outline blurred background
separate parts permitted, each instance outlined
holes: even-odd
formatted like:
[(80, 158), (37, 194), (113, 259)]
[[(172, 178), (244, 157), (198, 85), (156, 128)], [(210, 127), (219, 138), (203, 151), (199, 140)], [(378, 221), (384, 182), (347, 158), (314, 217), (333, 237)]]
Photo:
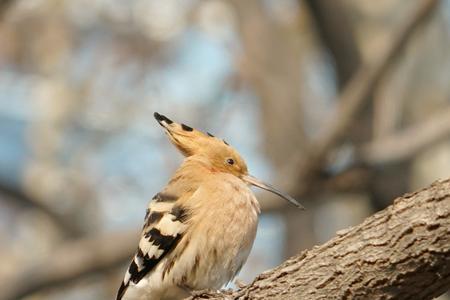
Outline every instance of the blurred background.
[(148, 201), (161, 189), (182, 160), (152, 117), (154, 111), (225, 139), (241, 153), (247, 161), (251, 173), (298, 198), (308, 209), (304, 212), (296, 210), (281, 200), (261, 191), (255, 191), (263, 208), (257, 239), (248, 262), (238, 278), (247, 284), (259, 273), (280, 263), (288, 257), (331, 238), (336, 231), (359, 223), (366, 217), (390, 204), (395, 197), (450, 176), (450, 1), (426, 0), (246, 0), (130, 0), (0, 0), (0, 283), (0, 299), (113, 299), (136, 245)]

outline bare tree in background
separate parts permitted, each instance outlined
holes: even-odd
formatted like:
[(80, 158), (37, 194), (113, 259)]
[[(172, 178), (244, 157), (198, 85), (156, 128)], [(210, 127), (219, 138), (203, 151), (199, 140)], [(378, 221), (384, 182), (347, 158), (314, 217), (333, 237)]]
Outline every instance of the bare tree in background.
[[(421, 61), (420, 67), (424, 69), (432, 62), (430, 52), (411, 50), (411, 45), (431, 43), (430, 35), (439, 40), (442, 30), (437, 0), (419, 0), (408, 6), (389, 34), (387, 45), (373, 56), (367, 54), (367, 36), (361, 37), (356, 6), (352, 1), (298, 1), (297, 18), (281, 20), (273, 16), (262, 1), (251, 0), (226, 3), (217, 0), (235, 13), (243, 50), (236, 59), (237, 75), (233, 80), (249, 86), (259, 99), (265, 152), (276, 170), (277, 180), (294, 195), (307, 200), (308, 214), (300, 214), (269, 198), (261, 199), (264, 212), (281, 214), (286, 221), (287, 235), (286, 256), (294, 255), (318, 242), (313, 229), (314, 215), (319, 205), (330, 201), (327, 197), (356, 193), (368, 198), (376, 209), (385, 208), (392, 198), (424, 184), (410, 184), (425, 159), (420, 156), (433, 147), (449, 147), (441, 144), (450, 136), (450, 108), (448, 102), (449, 91), (444, 88), (432, 94), (413, 61)], [(253, 283), (237, 291), (220, 294), (201, 293), (193, 298), (295, 298), (322, 299), (334, 293), (340, 298), (357, 298), (370, 292), (374, 299), (388, 298), (406, 299), (412, 295), (421, 299), (430, 299), (446, 291), (449, 286), (449, 227), (448, 220), (449, 182), (443, 181), (423, 190), (396, 200), (393, 205), (326, 243), (296, 256), (273, 270), (260, 275)], [(73, 170), (83, 163), (86, 153), (98, 151), (112, 135), (126, 129), (126, 123), (144, 111), (139, 105), (118, 104), (110, 119), (94, 120), (89, 127), (73, 121), (79, 115), (88, 120), (89, 102), (84, 99), (90, 88), (89, 82), (74, 87), (60, 78), (55, 88), (42, 84), (43, 92), (53, 93), (51, 110), (41, 112), (42, 121), (30, 131), (30, 139), (40, 146), (33, 149), (37, 172), (43, 166), (50, 166), (54, 172), (47, 173), (33, 172), (24, 187), (13, 187), (0, 182), (1, 200), (15, 205), (19, 200), (27, 210), (39, 211), (61, 235), (60, 244), (51, 256), (37, 259), (4, 279), (8, 284), (0, 299), (19, 299), (38, 292), (65, 286), (99, 274), (105, 277), (111, 276), (111, 291), (121, 277), (108, 275), (133, 254), (136, 232), (120, 232), (87, 234), (86, 229), (97, 227), (85, 220), (97, 220), (99, 209), (93, 205), (92, 185), (81, 172), (64, 172), (64, 163), (55, 163), (66, 132), (72, 130), (93, 130), (91, 147), (74, 153)], [(320, 129), (311, 133), (306, 122), (308, 109), (316, 99), (310, 99), (303, 82), (307, 80), (301, 69), (312, 53), (326, 53), (334, 63), (337, 94), (328, 118), (315, 120)], [(64, 78), (58, 58), (69, 56), (75, 34), (59, 13), (46, 16), (44, 25), (39, 23), (37, 15), (22, 22), (45, 33), (41, 37), (50, 44), (63, 32), (61, 43), (50, 50), (36, 43), (28, 49), (32, 57), (43, 57), (27, 67), (40, 74)], [(136, 57), (136, 65), (142, 66), (151, 59), (153, 69), (165, 63), (164, 42), (149, 42), (141, 33), (118, 31), (108, 46), (116, 50), (111, 58), (117, 66), (131, 56)], [(351, 161), (333, 171), (333, 159), (349, 144), (352, 151)], [(74, 208), (66, 210), (74, 214), (69, 216), (58, 205), (59, 196), (73, 193)], [(31, 184), (36, 178), (63, 177), (57, 186)], [(0, 18), (4, 17), (11, 6), (0, 3)], [(31, 39), (24, 29), (15, 42)], [(427, 74), (438, 73), (439, 65), (427, 68)], [(26, 60), (26, 53), (15, 54), (17, 62)], [(189, 21), (195, 19), (196, 9), (194, 5)], [(401, 100), (415, 96), (416, 101)], [(100, 75), (93, 71), (90, 79)], [(99, 62), (93, 69), (102, 69)]]

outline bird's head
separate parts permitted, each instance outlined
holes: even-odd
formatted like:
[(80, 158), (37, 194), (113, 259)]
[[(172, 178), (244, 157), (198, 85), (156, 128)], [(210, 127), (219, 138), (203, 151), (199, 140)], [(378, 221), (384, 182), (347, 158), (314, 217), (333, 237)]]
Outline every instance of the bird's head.
[(249, 175), (247, 166), (244, 160), (237, 151), (232, 148), (228, 143), (208, 133), (206, 134), (187, 125), (174, 122), (165, 116), (155, 112), (154, 117), (164, 129), (170, 140), (185, 157), (195, 156), (201, 157), (205, 161), (207, 161), (212, 171), (228, 173), (233, 175), (239, 178), (248, 184), (256, 186), (276, 194), (300, 208), (304, 207), (290, 196), (286, 194), (250, 175)]

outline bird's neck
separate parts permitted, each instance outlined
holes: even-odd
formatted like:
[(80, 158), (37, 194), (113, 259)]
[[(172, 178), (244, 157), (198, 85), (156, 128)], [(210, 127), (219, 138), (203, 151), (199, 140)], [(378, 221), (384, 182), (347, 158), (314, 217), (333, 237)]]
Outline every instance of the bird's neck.
[(217, 172), (220, 170), (218, 170), (212, 165), (208, 159), (200, 155), (194, 155), (196, 156), (191, 156), (185, 159), (180, 167), (177, 171), (178, 172), (192, 172), (194, 176), (198, 176), (203, 177), (211, 173)]
[(197, 189), (204, 179), (211, 171), (208, 165), (207, 161), (197, 158), (187, 157), (183, 162), (181, 166), (177, 169), (175, 173), (171, 178), (166, 188), (166, 192), (177, 195), (194, 192)]

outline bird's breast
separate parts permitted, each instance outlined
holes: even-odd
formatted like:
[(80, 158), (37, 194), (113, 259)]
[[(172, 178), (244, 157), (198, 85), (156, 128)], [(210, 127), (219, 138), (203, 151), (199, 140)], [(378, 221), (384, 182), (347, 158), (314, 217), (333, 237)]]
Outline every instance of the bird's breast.
[(250, 189), (239, 179), (225, 177), (220, 180), (214, 189), (214, 182), (210, 183), (212, 189), (207, 204), (196, 208), (195, 216), (192, 220), (192, 252), (196, 253), (193, 257), (193, 276), (187, 276), (193, 280), (188, 284), (196, 289), (207, 288), (219, 288), (233, 278), (245, 262), (251, 250), (256, 233), (258, 220), (259, 208), (258, 203)]

